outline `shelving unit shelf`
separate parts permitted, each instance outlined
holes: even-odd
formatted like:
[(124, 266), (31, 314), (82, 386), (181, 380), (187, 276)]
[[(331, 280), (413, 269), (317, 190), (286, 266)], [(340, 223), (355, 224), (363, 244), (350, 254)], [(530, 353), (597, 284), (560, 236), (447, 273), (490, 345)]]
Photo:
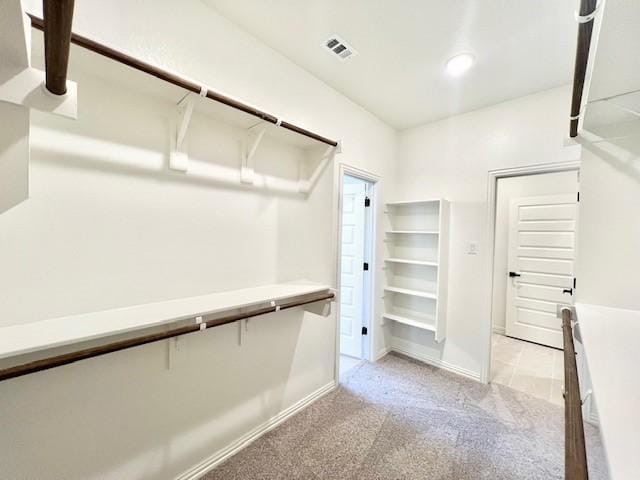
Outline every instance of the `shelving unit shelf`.
[(435, 341), (440, 342), (446, 338), (446, 318), (448, 262), (449, 202), (444, 199), (424, 199), (419, 200), (390, 202), (386, 204), (388, 217), (387, 244), (388, 256), (385, 260), (386, 265), (387, 283), (385, 289), (385, 309), (382, 318), (417, 329), (433, 332)]
[(386, 262), (395, 263), (415, 265), (428, 266), (437, 267), (439, 263), (435, 262), (427, 261), (413, 260), (398, 258), (386, 258), (385, 260)]

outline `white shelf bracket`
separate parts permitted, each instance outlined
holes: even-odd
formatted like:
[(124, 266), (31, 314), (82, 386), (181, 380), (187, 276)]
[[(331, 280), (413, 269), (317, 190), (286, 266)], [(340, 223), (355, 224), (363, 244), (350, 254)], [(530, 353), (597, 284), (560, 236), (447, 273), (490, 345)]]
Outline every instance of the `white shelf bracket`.
[(188, 170), (188, 139), (187, 135), (188, 129), (196, 101), (200, 98), (206, 97), (208, 91), (206, 87), (202, 86), (199, 95), (193, 93), (189, 93), (178, 102), (176, 118), (170, 129), (170, 147), (169, 168), (173, 170), (185, 172)]
[(312, 190), (326, 167), (333, 161), (336, 154), (342, 152), (341, 143), (339, 141), (337, 146), (328, 146), (324, 153), (321, 160), (312, 174), (309, 179), (300, 179), (299, 182), (298, 189), (299, 193), (307, 194)]
[(255, 175), (254, 164), (253, 159), (259, 145), (262, 140), (267, 128), (265, 122), (259, 122), (259, 123), (251, 127), (247, 131), (246, 136), (242, 146), (242, 162), (240, 175), (241, 183), (248, 184), (253, 184)]

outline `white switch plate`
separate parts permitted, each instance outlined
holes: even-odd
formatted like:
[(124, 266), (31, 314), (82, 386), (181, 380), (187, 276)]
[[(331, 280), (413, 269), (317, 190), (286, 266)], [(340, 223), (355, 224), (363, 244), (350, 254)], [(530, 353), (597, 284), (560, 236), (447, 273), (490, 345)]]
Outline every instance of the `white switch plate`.
[(468, 244), (467, 254), (472, 255), (477, 255), (479, 252), (479, 243), (476, 241), (470, 241)]

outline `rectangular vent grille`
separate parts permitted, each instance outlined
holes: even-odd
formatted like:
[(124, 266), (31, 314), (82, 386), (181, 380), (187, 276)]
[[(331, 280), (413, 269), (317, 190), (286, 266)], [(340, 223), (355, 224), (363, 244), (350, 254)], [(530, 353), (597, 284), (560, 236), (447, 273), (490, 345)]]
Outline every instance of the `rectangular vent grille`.
[(342, 61), (345, 61), (357, 55), (357, 53), (353, 47), (336, 35), (332, 35), (324, 44), (325, 50)]

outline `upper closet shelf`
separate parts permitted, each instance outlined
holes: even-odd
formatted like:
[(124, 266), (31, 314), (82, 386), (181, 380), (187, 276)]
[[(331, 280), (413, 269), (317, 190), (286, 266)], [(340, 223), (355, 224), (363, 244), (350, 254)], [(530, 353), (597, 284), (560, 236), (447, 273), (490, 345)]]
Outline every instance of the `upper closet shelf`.
[(171, 323), (268, 303), (274, 305), (313, 294), (330, 293), (330, 287), (322, 285), (294, 284), (273, 284), (263, 286), (171, 300), (45, 320), (0, 328), (0, 359), (53, 348), (151, 328)]
[[(116, 62), (148, 75), (155, 77), (167, 83), (196, 94), (237, 111), (254, 118), (248, 122), (254, 122), (258, 119), (293, 133), (330, 146), (336, 147), (338, 142), (288, 122), (241, 101), (225, 95), (207, 87), (200, 83), (154, 65), (74, 32), (71, 37), (71, 43), (110, 59)], [(44, 29), (44, 21), (40, 18), (30, 15), (32, 27), (40, 30)]]
[[(272, 191), (307, 194), (312, 190), (323, 172), (341, 150), (339, 142), (279, 118), (256, 107), (213, 89), (200, 82), (149, 63), (74, 32), (71, 38), (71, 52), (69, 62), (70, 77), (76, 72), (94, 76), (100, 71), (99, 79), (128, 90), (141, 93), (163, 101), (164, 105), (174, 105), (169, 114), (168, 148), (168, 167), (173, 170), (186, 173), (189, 169), (188, 133), (196, 113), (219, 121), (238, 130), (240, 175), (231, 176), (226, 172), (212, 172), (211, 177), (224, 183), (241, 183), (245, 185)], [(300, 176), (297, 180), (258, 173), (255, 164), (265, 138), (300, 149), (299, 160), (307, 165), (299, 167)], [(34, 64), (44, 65), (44, 53), (42, 36), (35, 31), (32, 43), (32, 60)], [(40, 31), (43, 27), (43, 19), (31, 16), (31, 26)]]

